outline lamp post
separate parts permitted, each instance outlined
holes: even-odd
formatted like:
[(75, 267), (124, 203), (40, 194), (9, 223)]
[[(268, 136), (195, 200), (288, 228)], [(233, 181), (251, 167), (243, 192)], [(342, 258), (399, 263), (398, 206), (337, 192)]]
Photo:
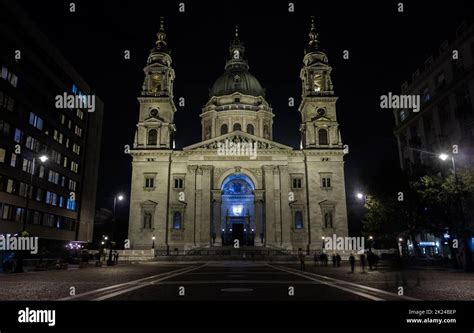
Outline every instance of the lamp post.
[[(25, 210), (23, 216), (23, 221), (22, 232), (20, 236), (23, 236), (23, 234), (27, 234), (26, 229), (27, 227), (28, 215), (30, 196), (32, 196), (32, 190), (33, 178), (35, 171), (36, 159), (40, 160), (42, 163), (47, 162), (48, 158), (45, 154), (38, 157), (33, 155), (30, 176), (29, 183), (27, 189), (25, 205)], [(19, 273), (23, 273), (23, 258), (21, 252), (17, 252), (17, 261), (14, 272)]]
[(153, 234), (152, 239), (152, 249), (156, 248), (155, 247), (155, 237)]
[(49, 159), (46, 155), (42, 155), (38, 157), (33, 157), (32, 162), (30, 178), (26, 196), (25, 211), (24, 217), (23, 220), (23, 227), (22, 231), (25, 232), (26, 230), (28, 217), (28, 213), (30, 197), (32, 194), (32, 189), (33, 177), (35, 173), (36, 158), (37, 159), (38, 159), (43, 163), (47, 161)]
[(111, 235), (111, 239), (109, 243), (110, 248), (109, 251), (109, 257), (107, 263), (108, 267), (109, 266), (113, 265), (112, 254), (112, 242), (114, 239), (115, 213), (116, 209), (117, 201), (122, 201), (124, 198), (124, 196), (120, 194), (114, 196), (113, 208), (112, 225)]
[[(463, 209), (462, 201), (459, 194), (457, 194), (456, 199), (460, 215), (462, 233), (461, 235), (463, 242), (463, 249), (465, 261), (464, 266), (464, 271), (470, 271), (472, 267), (472, 256), (471, 249), (469, 243), (469, 235), (468, 231), (466, 227)], [(456, 166), (454, 154), (450, 156), (447, 154), (443, 153), (438, 156), (442, 161), (447, 161), (450, 157), (452, 164), (455, 185), (458, 186), (459, 184), (459, 180), (457, 175)]]
[(370, 253), (372, 251), (373, 241), (373, 236), (369, 236), (369, 242), (370, 240), (369, 245), (369, 249)]

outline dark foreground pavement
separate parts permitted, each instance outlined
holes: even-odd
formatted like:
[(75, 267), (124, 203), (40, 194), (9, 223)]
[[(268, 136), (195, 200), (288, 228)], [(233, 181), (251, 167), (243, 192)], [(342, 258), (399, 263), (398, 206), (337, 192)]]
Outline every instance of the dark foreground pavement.
[[(38, 272), (19, 274), (0, 275), (0, 301), (13, 300), (153, 300), (161, 301), (172, 300), (200, 301), (205, 300), (263, 300), (304, 301), (387, 300), (440, 299), (473, 299), (474, 291), (473, 276), (462, 273), (438, 272), (430, 278), (431, 272), (420, 272), (412, 277), (411, 272), (376, 272), (348, 274), (348, 267), (313, 267), (307, 262), (307, 271), (299, 271), (299, 265), (241, 261), (226, 261), (187, 264), (148, 262), (130, 264), (122, 264), (115, 267), (88, 268), (75, 270)], [(405, 286), (404, 297), (397, 294), (399, 284)], [(412, 287), (419, 277), (421, 282), (418, 289)], [(404, 275), (408, 276), (408, 285), (403, 285)], [(459, 288), (448, 284), (460, 284)]]

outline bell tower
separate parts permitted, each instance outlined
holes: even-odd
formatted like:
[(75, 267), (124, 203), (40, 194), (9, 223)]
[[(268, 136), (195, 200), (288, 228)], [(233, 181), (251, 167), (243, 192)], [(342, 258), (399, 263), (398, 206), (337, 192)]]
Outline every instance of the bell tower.
[(160, 28), (157, 34), (157, 39), (155, 47), (150, 52), (146, 65), (143, 70), (145, 75), (141, 94), (138, 98), (140, 105), (140, 114), (134, 144), (134, 148), (152, 149), (169, 149), (173, 148), (173, 137), (176, 130), (174, 122), (174, 114), (177, 110), (173, 100), (173, 82), (175, 78), (175, 74), (174, 70), (171, 66), (172, 62), (171, 54), (167, 44), (163, 18), (161, 18)]
[(302, 82), (302, 99), (299, 109), (302, 119), (300, 129), (302, 137), (302, 147), (305, 149), (318, 148), (341, 148), (342, 144), (336, 116), (336, 105), (337, 97), (335, 97), (331, 77), (332, 68), (329, 64), (328, 59), (324, 51), (320, 48), (320, 44), (315, 27), (314, 17), (312, 17), (308, 43), (303, 60), (304, 65), (300, 73), (300, 78)]

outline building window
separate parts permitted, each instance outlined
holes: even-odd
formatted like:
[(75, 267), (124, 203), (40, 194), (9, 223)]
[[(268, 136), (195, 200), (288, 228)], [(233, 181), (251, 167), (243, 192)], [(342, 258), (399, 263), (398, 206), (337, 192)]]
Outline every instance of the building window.
[(2, 211), (2, 215), (1, 215), (3, 220), (9, 220), (11, 219), (12, 209), (13, 207), (9, 205), (5, 204), (3, 204)]
[(16, 167), (17, 163), (17, 155), (14, 153), (11, 154), (10, 165), (12, 167)]
[(247, 133), (248, 133), (253, 135), (254, 133), (254, 126), (252, 124), (248, 124), (247, 127)]
[(2, 148), (0, 148), (0, 163), (4, 163), (5, 162), (6, 150)]
[(0, 133), (5, 136), (8, 136), (10, 133), (10, 125), (9, 123), (4, 121), (5, 120), (0, 120)]
[(292, 188), (295, 189), (301, 189), (302, 187), (302, 178), (293, 178), (292, 181)]
[(29, 124), (38, 129), (42, 131), (43, 129), (43, 119), (34, 113), (30, 111)]
[(73, 146), (73, 152), (77, 154), (78, 156), (80, 153), (80, 148), (81, 148), (78, 144), (74, 143)]
[(299, 230), (303, 229), (303, 216), (301, 211), (296, 211), (295, 214), (294, 218), (294, 222), (295, 230)]
[(182, 227), (182, 216), (181, 212), (174, 212), (173, 219), (173, 229), (176, 230), (180, 230)]
[(328, 145), (328, 133), (326, 129), (319, 129), (318, 132), (318, 139), (319, 145)]
[(150, 145), (157, 145), (157, 131), (156, 129), (152, 129), (148, 131), (148, 139), (147, 144)]
[(24, 158), (23, 160), (22, 171), (29, 173), (33, 173), (32, 164), (32, 160), (31, 160)]
[(37, 188), (36, 195), (36, 201), (41, 201), (39, 202), (43, 201), (43, 193), (44, 193), (43, 189), (39, 188)]
[(22, 144), (23, 136), (23, 131), (19, 130), (21, 129), (16, 128), (14, 137), (14, 141), (18, 143)]
[(66, 209), (73, 211), (77, 210), (76, 209), (76, 201), (69, 198), (68, 197), (67, 202)]
[(71, 171), (76, 172), (74, 173), (78, 173), (78, 164), (76, 162), (72, 161), (71, 162)]
[(75, 134), (79, 137), (82, 137), (82, 128), (78, 127), (80, 126), (75, 125), (75, 132), (74, 130)]
[(233, 126), (233, 131), (241, 131), (241, 124), (239, 123), (235, 123)]
[(148, 189), (154, 189), (155, 187), (155, 180), (154, 176), (146, 176), (145, 179), (145, 188)]
[(84, 112), (82, 110), (78, 109), (77, 110), (76, 114), (78, 118), (82, 120), (84, 115)]
[(41, 213), (37, 211), (34, 211), (32, 220), (32, 224), (37, 225), (41, 224)]
[(48, 181), (54, 183), (54, 184), (58, 184), (59, 182), (59, 173), (56, 172), (52, 170), (49, 170), (48, 177)]
[(43, 221), (43, 226), (50, 227), (50, 228), (54, 227), (55, 223), (55, 216), (51, 214), (44, 214)]
[(333, 228), (333, 213), (331, 212), (325, 212), (324, 215), (324, 224), (325, 228)]
[(34, 138), (30, 136), (27, 136), (25, 146), (32, 151), (37, 152), (39, 151), (39, 147), (40, 145), (38, 141)]
[(43, 178), (44, 177), (44, 173), (45, 169), (44, 166), (40, 165), (38, 175), (39, 178)]
[(18, 77), (10, 71), (7, 67), (3, 66), (2, 67), (2, 71), (1, 75), (2, 79), (3, 79), (9, 82), (13, 87), (17, 87), (18, 79)]
[(14, 193), (15, 191), (16, 190), (14, 181), (12, 179), (8, 179), (7, 182), (6, 192), (9, 193)]
[(22, 182), (20, 182), (18, 195), (22, 197), (26, 197), (27, 196), (28, 186), (28, 185)]
[(183, 189), (184, 187), (184, 179), (182, 178), (175, 178), (174, 181), (174, 188), (177, 189)]
[(18, 222), (22, 222), (23, 220), (24, 212), (25, 212), (24, 208), (17, 207), (15, 211), (15, 221)]
[(431, 98), (430, 92), (428, 87), (426, 87), (422, 89), (422, 101), (424, 102), (428, 102)]
[(7, 109), (9, 111), (14, 111), (15, 104), (15, 100), (4, 93), (5, 92), (0, 91), (0, 105)]
[(57, 205), (57, 194), (53, 192), (47, 191), (46, 193), (46, 197), (45, 202), (48, 204), (55, 206)]
[(221, 127), (221, 135), (228, 133), (228, 126), (227, 124), (223, 124)]
[(74, 191), (76, 191), (76, 188), (77, 182), (73, 180), (69, 180), (69, 187), (68, 185), (69, 190)]
[(321, 176), (321, 187), (325, 189), (331, 189), (331, 177), (329, 176)]

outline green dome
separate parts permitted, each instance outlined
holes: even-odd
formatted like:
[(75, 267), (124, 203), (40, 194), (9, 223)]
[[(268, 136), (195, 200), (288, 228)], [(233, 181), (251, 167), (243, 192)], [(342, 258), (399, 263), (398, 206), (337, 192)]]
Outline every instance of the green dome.
[(256, 78), (246, 70), (238, 70), (240, 71), (231, 70), (227, 71), (216, 80), (212, 87), (210, 91), (210, 97), (215, 96), (219, 96), (228, 95), (237, 92), (244, 94), (258, 97), (260, 96), (265, 97), (265, 91), (262, 86)]

